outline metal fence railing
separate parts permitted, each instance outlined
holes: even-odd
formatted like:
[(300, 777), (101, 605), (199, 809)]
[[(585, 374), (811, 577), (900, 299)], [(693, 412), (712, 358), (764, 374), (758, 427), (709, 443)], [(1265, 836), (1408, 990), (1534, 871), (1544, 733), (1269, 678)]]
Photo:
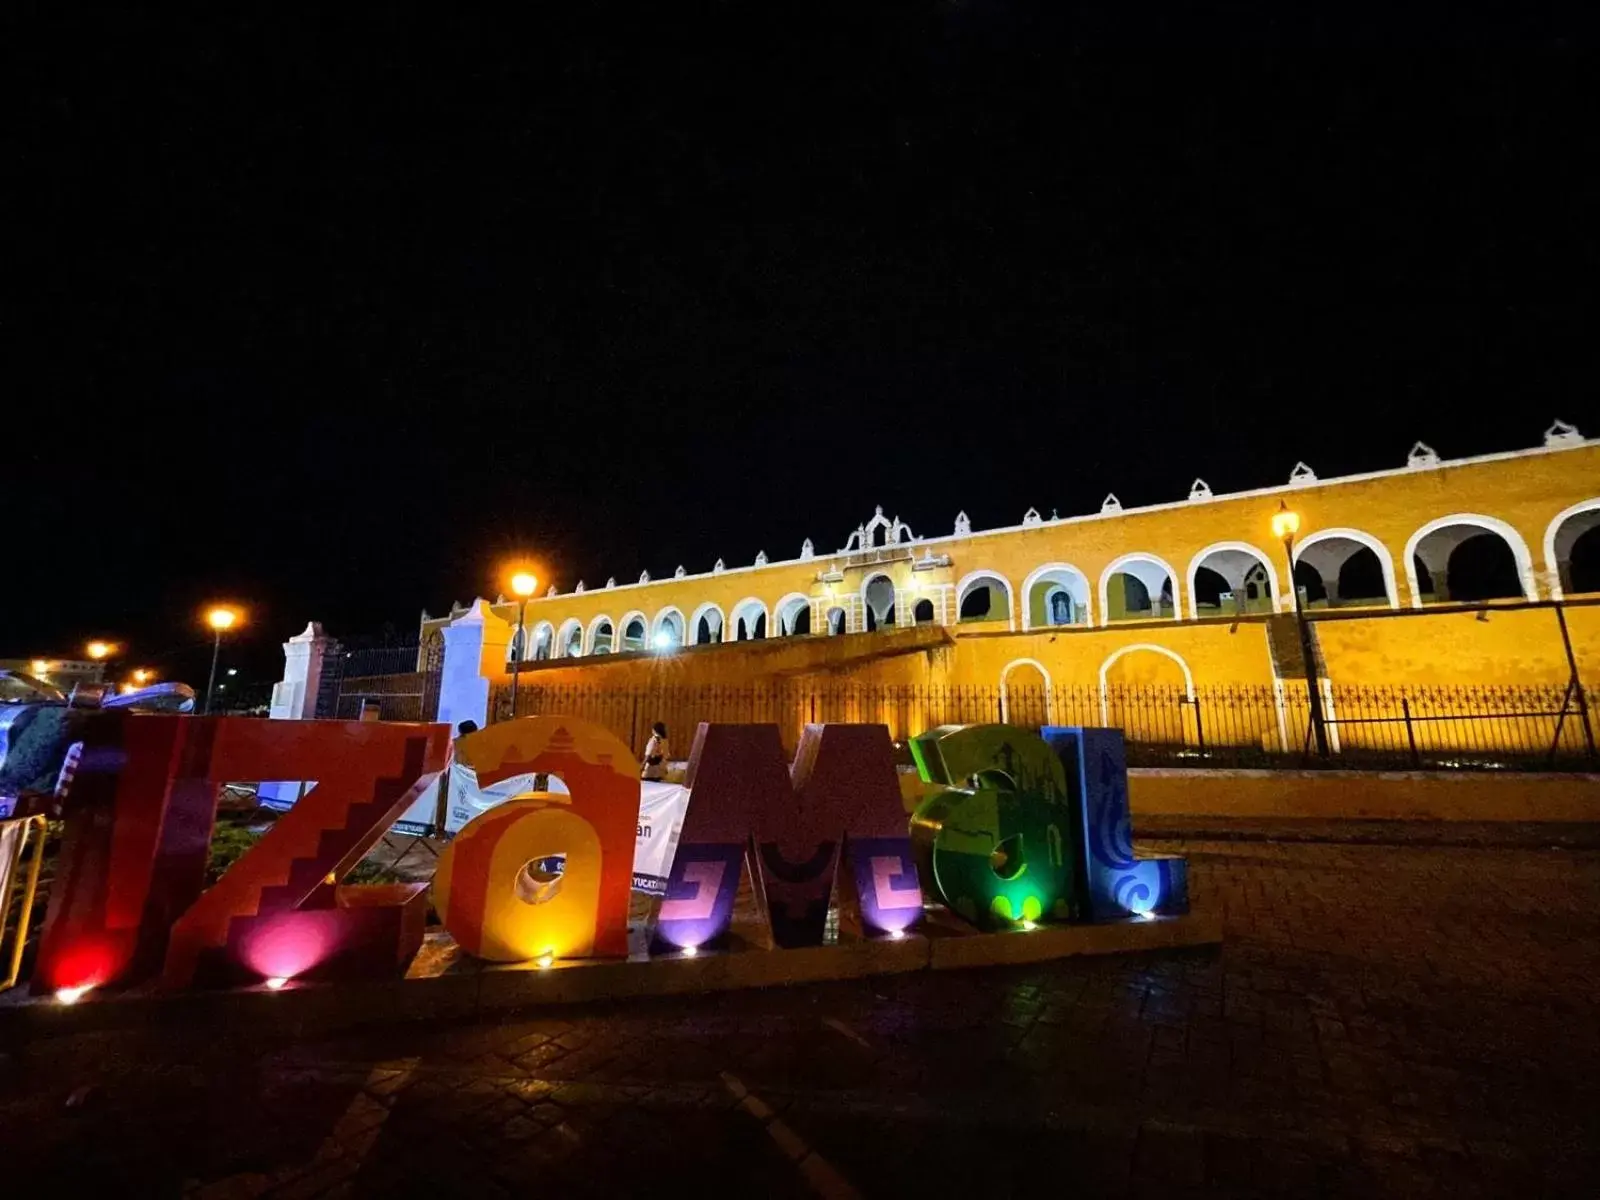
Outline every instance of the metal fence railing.
[[(640, 753), (654, 721), (665, 721), (679, 748), (685, 751), (699, 722), (774, 723), (791, 751), (808, 722), (882, 722), (898, 742), (938, 725), (1005, 722), (1032, 729), (1046, 724), (1112, 726), (1124, 730), (1131, 765), (1267, 767), (1304, 766), (1441, 769), (1593, 770), (1597, 765), (1586, 736), (1579, 692), (1559, 686), (1322, 686), (1330, 754), (1324, 760), (1314, 751), (1306, 687), (1292, 680), (1268, 685), (1047, 687), (829, 685), (792, 680), (757, 686), (669, 685), (622, 688), (572, 684), (520, 686), (516, 715), (559, 714), (599, 723)], [(510, 717), (510, 688), (500, 687), (491, 700), (491, 721)]]

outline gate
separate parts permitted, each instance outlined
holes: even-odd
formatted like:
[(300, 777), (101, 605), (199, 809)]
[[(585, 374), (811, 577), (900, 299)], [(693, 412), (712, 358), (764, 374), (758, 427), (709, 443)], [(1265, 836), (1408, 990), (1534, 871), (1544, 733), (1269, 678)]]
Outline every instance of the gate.
[(385, 721), (430, 722), (437, 717), (444, 656), (444, 643), (441, 629), (432, 630), (419, 644), (354, 648), (337, 643), (325, 661), (316, 710), (317, 717), (356, 721), (366, 716)]

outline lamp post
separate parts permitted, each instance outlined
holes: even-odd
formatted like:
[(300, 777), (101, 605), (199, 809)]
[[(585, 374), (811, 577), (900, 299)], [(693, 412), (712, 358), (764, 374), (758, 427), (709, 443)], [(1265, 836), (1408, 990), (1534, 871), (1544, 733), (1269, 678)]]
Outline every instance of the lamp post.
[(512, 664), (511, 709), (510, 717), (516, 718), (520, 668), (527, 651), (525, 640), (525, 619), (527, 602), (537, 589), (537, 579), (532, 573), (520, 572), (512, 576), (511, 587), (519, 602), (517, 630), (515, 636), (517, 652)]
[(1286, 502), (1280, 501), (1280, 508), (1271, 521), (1273, 533), (1283, 541), (1288, 564), (1288, 583), (1293, 599), (1298, 634), (1307, 686), (1309, 714), (1319, 756), (1326, 757), (1329, 752), (1322, 701), (1318, 685), (1315, 657), (1309, 625), (1306, 620), (1299, 590), (1294, 581), (1294, 539), (1300, 524), (1299, 515), (1288, 508)]
[(236, 610), (219, 606), (208, 611), (206, 615), (207, 624), (214, 630), (214, 649), (204, 707), (204, 715), (210, 715), (215, 686), (222, 634), (233, 627), (238, 621), (239, 615)]

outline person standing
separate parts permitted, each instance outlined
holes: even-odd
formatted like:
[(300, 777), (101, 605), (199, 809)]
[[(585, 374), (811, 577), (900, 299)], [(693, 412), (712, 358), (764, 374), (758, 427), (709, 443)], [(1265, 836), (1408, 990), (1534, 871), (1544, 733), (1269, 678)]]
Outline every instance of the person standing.
[(652, 734), (645, 749), (642, 778), (651, 781), (664, 781), (667, 777), (668, 766), (671, 753), (667, 727), (664, 723), (657, 721), (652, 728)]

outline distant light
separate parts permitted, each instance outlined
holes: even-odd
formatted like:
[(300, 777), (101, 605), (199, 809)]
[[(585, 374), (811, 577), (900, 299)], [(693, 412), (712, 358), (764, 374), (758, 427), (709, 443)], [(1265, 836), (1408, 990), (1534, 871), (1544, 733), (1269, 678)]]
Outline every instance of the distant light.
[(688, 958), (696, 957), (698, 953), (698, 947), (694, 945), (682, 947), (681, 953), (683, 957)]
[(90, 985), (79, 985), (60, 989), (54, 994), (57, 1001), (64, 1005), (74, 1005), (86, 995), (91, 989)]
[(141, 685), (150, 681), (154, 675), (154, 671), (150, 669), (141, 668), (133, 671), (132, 675), (134, 682)]
[(289, 980), (284, 977), (274, 977), (265, 979), (264, 986), (271, 991), (277, 991), (281, 990), (288, 984)]
[(120, 686), (120, 693), (125, 695), (133, 693), (136, 689), (135, 685), (132, 683), (125, 683)]
[(659, 650), (664, 650), (671, 649), (675, 644), (675, 639), (671, 631), (664, 629), (655, 634), (653, 641), (654, 646)]
[(536, 963), (541, 970), (549, 970), (553, 964), (554, 958), (552, 953), (546, 952), (536, 958)]
[(96, 640), (88, 643), (86, 647), (86, 652), (90, 658), (97, 661), (107, 658), (115, 649), (114, 645), (104, 641)]
[(48, 673), (52, 664), (48, 660), (40, 659), (34, 659), (31, 663), (31, 670), (33, 675), (42, 677)]
[(229, 677), (236, 676), (238, 672), (236, 668), (230, 668), (225, 672)]

